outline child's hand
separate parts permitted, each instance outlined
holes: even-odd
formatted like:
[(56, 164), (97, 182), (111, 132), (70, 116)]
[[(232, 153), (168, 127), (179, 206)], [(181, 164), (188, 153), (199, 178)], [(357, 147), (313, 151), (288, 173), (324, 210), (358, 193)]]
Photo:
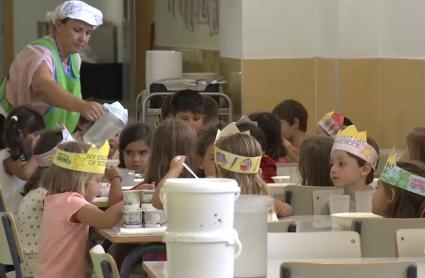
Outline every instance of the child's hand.
[(175, 175), (178, 176), (181, 172), (184, 166), (183, 165), (184, 162), (186, 158), (186, 156), (175, 156), (170, 162), (170, 167), (169, 172), (171, 172)]
[(110, 181), (115, 177), (120, 176), (119, 172), (117, 168), (113, 166), (107, 166), (105, 169), (105, 174), (104, 174), (106, 178)]
[(139, 190), (146, 189), (153, 190), (155, 189), (155, 185), (154, 184), (142, 183), (137, 185), (130, 189), (133, 190)]

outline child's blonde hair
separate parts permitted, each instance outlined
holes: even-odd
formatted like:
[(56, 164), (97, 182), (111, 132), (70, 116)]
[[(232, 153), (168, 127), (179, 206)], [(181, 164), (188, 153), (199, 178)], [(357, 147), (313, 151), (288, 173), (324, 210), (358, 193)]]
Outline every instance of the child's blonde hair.
[[(245, 134), (235, 134), (220, 139), (216, 142), (216, 146), (221, 149), (228, 152), (238, 155), (248, 157), (253, 157), (262, 156), (263, 153), (260, 145), (255, 138), (249, 135)], [(232, 172), (228, 170), (219, 167), (218, 176), (225, 178), (230, 178), (235, 179), (238, 183), (241, 190), (241, 194), (256, 194), (267, 195), (267, 184), (264, 182), (259, 173), (250, 174), (248, 173), (240, 173)]]
[[(85, 192), (85, 188), (88, 180), (98, 175), (98, 174), (76, 171), (63, 168), (53, 164), (43, 172), (41, 177), (40, 184), (47, 190), (49, 194), (55, 194), (67, 192), (75, 192), (79, 193), (83, 195)], [(75, 153), (86, 153), (89, 149), (90, 145), (80, 142), (69, 142), (58, 145), (58, 148), (65, 151)]]
[[(197, 169), (195, 156), (196, 144), (196, 133), (186, 122), (176, 119), (170, 119), (164, 121), (159, 125), (154, 133), (152, 140), (151, 149), (149, 155), (147, 169), (146, 169), (144, 182), (151, 183), (158, 183), (168, 171), (170, 166), (170, 162), (175, 156), (182, 155), (186, 156), (186, 163), (193, 169)], [(191, 177), (193, 176), (184, 169), (182, 173), (179, 177)]]
[(425, 163), (425, 127), (416, 127), (409, 132), (407, 136), (407, 140), (408, 158), (410, 160), (417, 160), (421, 161)]

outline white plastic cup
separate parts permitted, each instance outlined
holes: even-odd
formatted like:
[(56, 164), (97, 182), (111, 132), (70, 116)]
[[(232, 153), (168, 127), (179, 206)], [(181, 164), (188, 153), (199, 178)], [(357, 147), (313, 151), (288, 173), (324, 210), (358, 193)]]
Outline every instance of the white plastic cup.
[(141, 212), (140, 208), (135, 208), (127, 207), (125, 206), (123, 210), (123, 223), (124, 227), (129, 228), (138, 228), (142, 227), (142, 210)]
[(110, 112), (106, 112), (102, 117), (97, 120), (83, 136), (83, 139), (85, 143), (96, 145), (97, 147), (101, 147), (105, 141), (113, 137), (120, 132), (125, 127), (125, 123)]
[(355, 197), (356, 211), (359, 212), (372, 212), (372, 198), (373, 192), (372, 190), (369, 190), (365, 191), (359, 191), (355, 192)]
[(144, 228), (145, 227), (147, 228), (160, 227), (161, 221), (161, 211), (159, 210), (146, 210), (148, 211), (143, 211)]
[(350, 195), (331, 195), (329, 196), (330, 210), (330, 214), (341, 213), (349, 212)]
[(235, 260), (234, 273), (234, 277), (266, 277), (267, 273), (267, 221), (268, 209), (273, 206), (273, 199), (267, 196), (253, 195), (240, 195), (235, 204), (235, 222), (234, 226), (238, 233), (243, 249), (240, 256)]
[(124, 206), (128, 206), (141, 208), (140, 207), (141, 200), (140, 197), (140, 190), (127, 190), (123, 191), (124, 202)]
[(155, 190), (154, 190), (145, 189), (141, 190), (141, 202), (144, 203), (151, 203), (152, 201), (153, 195)]

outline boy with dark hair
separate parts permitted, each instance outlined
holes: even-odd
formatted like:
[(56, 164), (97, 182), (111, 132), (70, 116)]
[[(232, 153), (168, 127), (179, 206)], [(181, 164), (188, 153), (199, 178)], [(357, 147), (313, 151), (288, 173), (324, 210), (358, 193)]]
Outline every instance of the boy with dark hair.
[(205, 116), (204, 114), (203, 99), (201, 95), (197, 91), (189, 90), (184, 90), (176, 92), (172, 98), (170, 103), (172, 116), (176, 118), (185, 121), (197, 132), (201, 130), (204, 126), (204, 120)]
[(217, 101), (213, 98), (209, 96), (203, 96), (203, 100), (204, 118), (204, 127), (218, 126), (219, 122), (220, 122), (219, 117), (219, 107)]
[(304, 106), (297, 101), (292, 99), (288, 99), (281, 102), (275, 106), (272, 112), (274, 114), (280, 119), (282, 128), (282, 136), (284, 140), (284, 144), (288, 150), (288, 157), (291, 162), (298, 162), (299, 156), (299, 149), (304, 140), (307, 138), (306, 132), (307, 128), (308, 113)]

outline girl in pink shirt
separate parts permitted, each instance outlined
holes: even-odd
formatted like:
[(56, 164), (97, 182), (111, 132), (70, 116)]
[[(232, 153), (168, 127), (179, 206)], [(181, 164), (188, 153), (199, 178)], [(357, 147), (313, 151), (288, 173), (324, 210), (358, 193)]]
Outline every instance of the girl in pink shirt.
[[(86, 277), (86, 256), (89, 226), (101, 228), (111, 228), (120, 221), (123, 204), (122, 201), (103, 211), (90, 203), (100, 192), (100, 184), (103, 174), (93, 170), (89, 167), (81, 167), (90, 164), (81, 156), (75, 155), (80, 153), (85, 154), (89, 149), (88, 145), (78, 142), (68, 142), (58, 146), (58, 149), (67, 152), (69, 156), (56, 154), (51, 166), (43, 172), (40, 183), (47, 189), (48, 193), (44, 203), (44, 209), (41, 232), (38, 260), (34, 277), (40, 277), (47, 278), (51, 277), (72, 278)], [(98, 164), (106, 164), (107, 151), (104, 156), (106, 161), (94, 161)], [(63, 162), (72, 164), (72, 167), (64, 168)]]

